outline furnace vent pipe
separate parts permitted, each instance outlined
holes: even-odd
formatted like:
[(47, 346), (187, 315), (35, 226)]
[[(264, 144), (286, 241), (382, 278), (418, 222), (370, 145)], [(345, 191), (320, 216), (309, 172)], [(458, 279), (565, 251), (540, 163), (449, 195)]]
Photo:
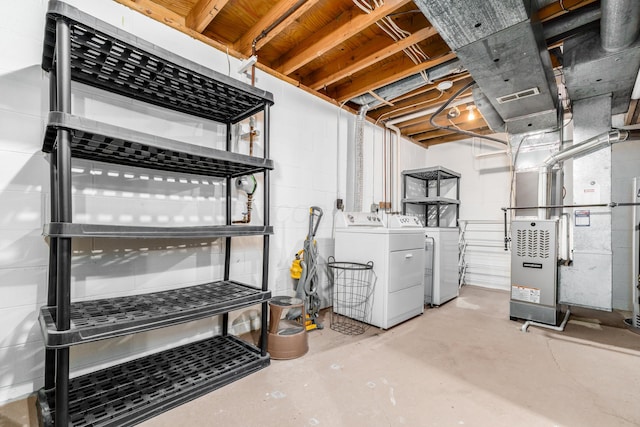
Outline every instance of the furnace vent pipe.
[[(396, 163), (395, 168), (396, 172), (400, 168), (399, 164), (400, 160), (400, 147), (402, 134), (400, 128), (392, 124), (386, 124), (385, 122), (385, 127), (390, 130), (394, 132), (396, 136), (396, 154), (395, 159)], [(392, 188), (393, 195), (392, 198), (392, 209), (400, 206), (400, 202), (401, 188)], [(397, 183), (394, 187), (398, 187)]]
[[(622, 142), (634, 138), (640, 137), (640, 130), (623, 130), (615, 129), (591, 138), (581, 143), (573, 145), (550, 155), (543, 162), (539, 169), (538, 198), (538, 206), (549, 206), (549, 201), (548, 196), (550, 192), (550, 181), (549, 177), (552, 167), (560, 162), (570, 159), (581, 157), (618, 142)], [(549, 211), (545, 208), (538, 208), (538, 217), (541, 219), (549, 219)]]
[(608, 52), (617, 52), (631, 45), (637, 39), (640, 32), (640, 2), (636, 0), (602, 0), (601, 37), (603, 49)]

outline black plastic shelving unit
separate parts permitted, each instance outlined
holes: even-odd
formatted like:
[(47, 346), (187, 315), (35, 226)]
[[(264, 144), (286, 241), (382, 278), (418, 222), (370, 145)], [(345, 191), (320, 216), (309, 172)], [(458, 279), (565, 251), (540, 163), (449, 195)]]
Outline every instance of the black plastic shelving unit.
[[(436, 227), (440, 227), (441, 206), (455, 206), (456, 212), (456, 227), (459, 219), (459, 204), (460, 192), (459, 182), (461, 175), (458, 173), (440, 166), (433, 167), (410, 170), (406, 170), (402, 172), (403, 183), (402, 190), (402, 206), (403, 214), (407, 213), (407, 205), (418, 205), (424, 207), (425, 227), (428, 227), (429, 209), (435, 210), (433, 214), (436, 220)], [(425, 196), (417, 196), (407, 197), (407, 190), (409, 186), (407, 182), (408, 178), (425, 181)], [(456, 198), (453, 199), (440, 196), (442, 181), (455, 180), (456, 190)], [(430, 182), (435, 182), (436, 196), (429, 195)]]
[[(269, 223), (269, 172), (274, 168), (269, 156), (269, 118), (273, 98), (271, 94), (196, 64), (103, 22), (62, 2), (50, 0), (46, 21), (42, 68), (50, 73), (50, 110), (42, 150), (50, 155), (51, 201), (51, 222), (44, 225), (44, 235), (49, 237), (50, 247), (47, 305), (41, 308), (39, 319), (45, 342), (45, 385), (39, 392), (37, 401), (40, 423), (46, 426), (118, 426), (135, 424), (269, 365), (266, 343), (267, 303), (272, 296), (268, 288), (269, 235), (274, 232)], [(156, 227), (129, 225), (72, 223), (71, 211), (71, 158), (89, 159), (93, 161), (226, 179), (226, 224), (190, 227)], [(71, 241), (76, 238), (169, 238), (182, 239), (225, 238), (224, 278), (218, 281), (153, 293), (88, 301), (71, 301)], [(226, 124), (226, 151), (194, 145), (127, 129), (73, 115), (71, 111), (71, 80), (161, 107)], [(69, 346), (146, 331), (222, 314), (222, 335), (181, 346), (74, 378), (69, 377)], [(264, 179), (264, 225), (234, 225), (231, 221), (231, 198), (232, 178), (262, 172)], [(231, 239), (240, 236), (263, 236), (262, 282), (260, 289), (229, 279)], [(258, 113), (264, 114), (264, 158), (254, 157), (231, 152), (231, 125)], [(262, 334), (259, 348), (228, 335), (228, 312), (258, 304), (262, 307)]]

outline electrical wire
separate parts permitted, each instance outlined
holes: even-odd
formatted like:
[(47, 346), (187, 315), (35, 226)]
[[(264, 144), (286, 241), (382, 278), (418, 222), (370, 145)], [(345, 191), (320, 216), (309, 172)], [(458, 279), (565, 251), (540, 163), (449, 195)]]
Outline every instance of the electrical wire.
[(451, 125), (453, 127), (458, 130), (461, 130), (459, 126), (457, 126), (448, 116), (447, 119)]
[(454, 128), (449, 126), (443, 126), (437, 125), (434, 121), (435, 117), (439, 114), (456, 98), (462, 93), (468, 89), (476, 83), (472, 80), (464, 86), (451, 96), (443, 105), (439, 107), (437, 111), (430, 116), (429, 123), (435, 128), (446, 130), (466, 135), (472, 137), (476, 137), (500, 143), (501, 144), (506, 145), (506, 142), (496, 138), (490, 137), (459, 129)]
[[(410, 36), (412, 34), (400, 28), (393, 20), (390, 16), (387, 16), (376, 22), (376, 25), (390, 37), (395, 43)], [(414, 44), (402, 50), (415, 64), (419, 64), (424, 61), (430, 59), (418, 45)], [(384, 1), (374, 0), (375, 7), (370, 4), (368, 0), (353, 0), (353, 3), (365, 13), (369, 14), (376, 9), (384, 5)]]

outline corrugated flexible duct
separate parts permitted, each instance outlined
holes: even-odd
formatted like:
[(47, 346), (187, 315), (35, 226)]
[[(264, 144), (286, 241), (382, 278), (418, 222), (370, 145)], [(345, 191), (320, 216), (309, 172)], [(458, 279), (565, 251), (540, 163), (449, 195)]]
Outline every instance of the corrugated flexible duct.
[(355, 153), (354, 157), (355, 179), (355, 184), (353, 206), (353, 210), (356, 212), (361, 212), (363, 203), (363, 194), (364, 178), (363, 174), (364, 162), (364, 127), (366, 120), (366, 113), (368, 106), (364, 106), (359, 110), (355, 124)]

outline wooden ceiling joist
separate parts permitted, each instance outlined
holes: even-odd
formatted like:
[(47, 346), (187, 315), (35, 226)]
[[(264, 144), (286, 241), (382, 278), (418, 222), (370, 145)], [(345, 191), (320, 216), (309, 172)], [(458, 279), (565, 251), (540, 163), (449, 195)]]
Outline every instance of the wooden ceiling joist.
[(227, 4), (229, 0), (199, 0), (193, 7), (185, 19), (186, 26), (200, 33), (202, 33), (215, 17), (222, 9)]
[(151, 0), (116, 0), (117, 2), (137, 11), (154, 19), (164, 23), (180, 30), (184, 30), (185, 26), (185, 18), (177, 13), (176, 13), (165, 7), (158, 4)]
[[(234, 48), (238, 51), (248, 56), (252, 54), (253, 46), (253, 41), (257, 39), (267, 28), (276, 22), (298, 4), (300, 0), (281, 0), (264, 16), (234, 43)], [(305, 13), (321, 0), (307, 0), (299, 6), (280, 22), (256, 42), (256, 51), (257, 51), (297, 20)]]
[(352, 14), (346, 19), (337, 19), (334, 25), (328, 27), (319, 38), (309, 38), (287, 53), (277, 61), (280, 65), (274, 67), (277, 71), (285, 75), (289, 75), (310, 62), (319, 57), (336, 46), (357, 34), (385, 16), (391, 13), (410, 2), (412, 0), (386, 0), (383, 6), (376, 8), (370, 14), (365, 14), (355, 6), (348, 12)]
[(366, 46), (360, 49), (367, 55), (357, 56), (349, 55), (352, 59), (346, 59), (343, 61), (336, 61), (333, 66), (329, 65), (320, 69), (316, 75), (312, 76), (313, 81), (308, 83), (308, 86), (315, 90), (319, 90), (327, 86), (366, 68), (403, 50), (419, 42), (438, 34), (434, 27), (426, 27), (399, 41), (395, 42), (384, 48), (375, 47), (368, 50)]

